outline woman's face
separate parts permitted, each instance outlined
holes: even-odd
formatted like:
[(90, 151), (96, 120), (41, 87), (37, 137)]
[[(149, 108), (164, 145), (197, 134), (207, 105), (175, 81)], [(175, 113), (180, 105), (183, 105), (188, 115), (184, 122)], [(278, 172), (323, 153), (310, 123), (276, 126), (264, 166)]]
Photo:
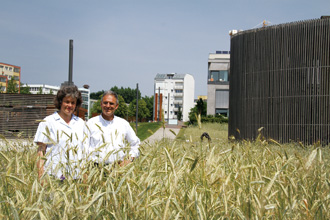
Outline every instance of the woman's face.
[(65, 115), (70, 116), (72, 115), (75, 110), (77, 101), (77, 99), (70, 96), (67, 96), (63, 98), (60, 111)]

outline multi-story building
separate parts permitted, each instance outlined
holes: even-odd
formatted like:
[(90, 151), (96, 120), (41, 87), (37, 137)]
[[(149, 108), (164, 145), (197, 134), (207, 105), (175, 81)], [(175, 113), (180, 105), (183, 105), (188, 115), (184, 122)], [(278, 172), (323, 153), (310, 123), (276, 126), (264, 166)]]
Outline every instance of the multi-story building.
[[(56, 94), (60, 88), (59, 86), (54, 86), (42, 84), (27, 84), (28, 87), (30, 88), (30, 93), (33, 94)], [(25, 85), (21, 85), (24, 87), (27, 86)]]
[(171, 119), (178, 120), (178, 114), (182, 113), (182, 120), (187, 121), (189, 120), (188, 116), (190, 111), (190, 109), (194, 107), (194, 92), (195, 82), (193, 76), (189, 74), (180, 74), (173, 73), (169, 74), (157, 74), (154, 80), (154, 99), (155, 97), (153, 112), (153, 119), (156, 121), (162, 121), (162, 115), (164, 116), (164, 120), (170, 122)]
[(4, 63), (0, 63), (0, 92), (4, 92), (5, 93), (7, 92), (8, 84), (9, 80), (13, 79), (15, 83), (18, 90), (19, 92), (20, 90), (20, 79), (21, 67), (9, 64)]
[(83, 101), (81, 106), (86, 109), (87, 109), (89, 114), (90, 110), (90, 90), (86, 88), (79, 88), (80, 93), (81, 91), (82, 99)]
[(229, 80), (230, 58), (230, 51), (216, 51), (216, 53), (210, 53), (208, 60), (208, 72), (207, 91), (208, 89), (207, 96), (207, 115), (221, 114), (228, 117), (229, 115)]
[[(54, 86), (42, 84), (27, 84), (30, 89), (31, 94), (56, 94), (60, 88), (60, 86)], [(83, 102), (82, 103), (81, 107), (87, 110), (88, 114), (90, 111), (90, 91), (87, 85), (82, 88), (78, 88), (81, 93)], [(85, 116), (86, 119), (89, 116)], [(22, 86), (26, 86), (26, 85), (22, 85)]]

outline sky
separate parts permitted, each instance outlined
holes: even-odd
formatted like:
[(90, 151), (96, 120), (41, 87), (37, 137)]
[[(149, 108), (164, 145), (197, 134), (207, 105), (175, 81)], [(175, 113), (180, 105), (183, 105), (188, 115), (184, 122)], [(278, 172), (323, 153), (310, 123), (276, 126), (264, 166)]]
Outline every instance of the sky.
[(166, 74), (170, 73), (191, 74), (195, 80), (195, 98), (200, 95), (207, 95), (207, 64), (209, 54), (221, 50), (230, 50), (230, 30), (247, 30), (261, 27), (264, 20), (270, 25), (320, 18), (323, 15), (330, 15), (330, 0), (324, 0), (217, 0), (66, 0), (1, 0), (0, 25), (0, 62), (15, 65), (21, 67), (21, 82), (31, 84), (43, 84), (59, 86), (68, 79), (69, 61), (69, 40), (73, 39), (73, 82), (79, 87), (88, 84), (92, 92), (107, 90), (114, 86), (136, 88), (137, 83), (142, 96), (152, 96), (154, 91), (154, 79), (157, 73)]

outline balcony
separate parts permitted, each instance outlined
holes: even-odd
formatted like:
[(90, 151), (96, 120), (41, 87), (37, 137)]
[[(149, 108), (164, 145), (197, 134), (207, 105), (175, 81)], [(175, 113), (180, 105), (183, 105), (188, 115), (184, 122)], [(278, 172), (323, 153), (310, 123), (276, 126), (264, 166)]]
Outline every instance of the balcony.
[(173, 103), (176, 104), (182, 104), (184, 102), (181, 100), (174, 100)]
[(174, 93), (174, 97), (183, 97), (183, 93)]
[(183, 86), (181, 85), (176, 85), (175, 84), (174, 89), (179, 89), (183, 90)]

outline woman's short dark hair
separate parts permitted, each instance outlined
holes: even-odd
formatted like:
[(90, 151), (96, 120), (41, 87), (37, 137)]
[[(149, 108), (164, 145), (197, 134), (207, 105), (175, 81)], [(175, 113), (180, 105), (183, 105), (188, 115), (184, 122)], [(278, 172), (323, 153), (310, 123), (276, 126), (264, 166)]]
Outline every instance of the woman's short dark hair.
[(73, 85), (71, 86), (62, 86), (59, 91), (58, 91), (56, 96), (54, 100), (54, 104), (56, 108), (60, 110), (61, 108), (62, 102), (65, 97), (70, 96), (73, 98), (76, 98), (77, 102), (76, 103), (76, 109), (79, 108), (82, 103), (82, 98), (81, 93), (78, 89), (77, 86)]

